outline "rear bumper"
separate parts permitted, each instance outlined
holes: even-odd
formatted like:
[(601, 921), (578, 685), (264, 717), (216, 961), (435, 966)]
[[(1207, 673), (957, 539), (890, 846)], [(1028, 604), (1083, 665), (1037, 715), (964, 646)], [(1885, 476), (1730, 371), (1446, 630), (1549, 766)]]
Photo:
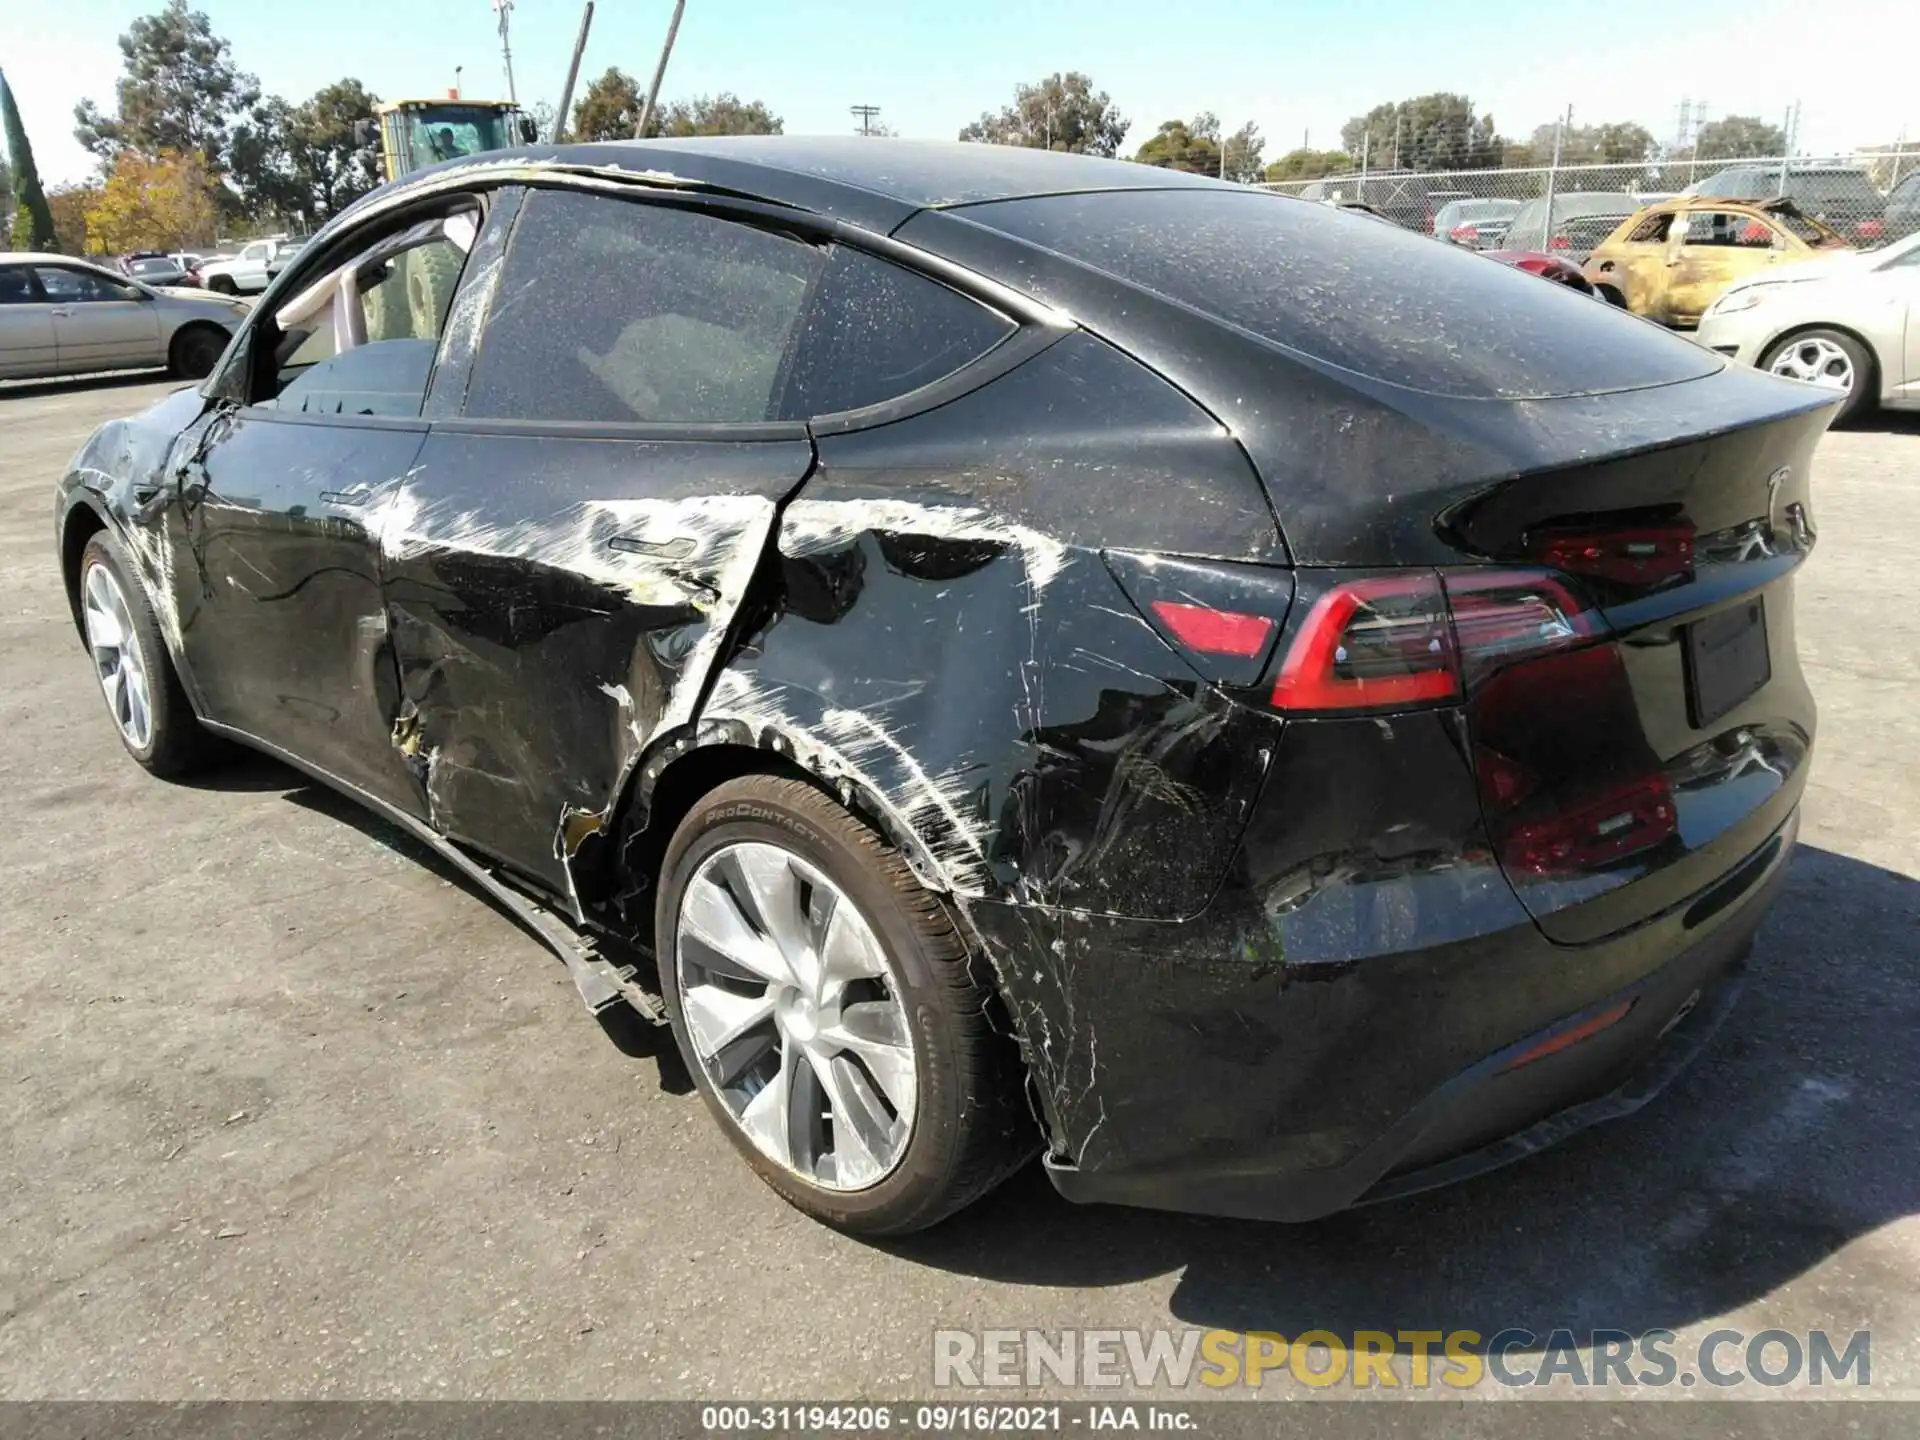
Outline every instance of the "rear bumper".
[[(1451, 946), (1420, 956), (1361, 961), (1308, 982), (1319, 994), (1283, 984), (1262, 1003), (1258, 982), (1239, 995), (1197, 996), (1154, 1055), (1138, 1049), (1153, 1022), (1104, 1039), (1093, 1016), (1072, 1034), (1043, 1036), (1041, 1045), (1092, 1050), (1087, 1088), (1050, 1097), (1080, 1117), (1097, 1105), (1077, 1165), (1050, 1157), (1047, 1172), (1062, 1196), (1077, 1202), (1099, 1202), (1298, 1222), (1443, 1184), (1518, 1160), (1589, 1125), (1629, 1113), (1657, 1094), (1703, 1044), (1734, 1001), (1740, 968), (1788, 863), (1798, 823), (1797, 810), (1766, 842), (1710, 887), (1628, 932), (1583, 947), (1552, 946), (1529, 924), (1473, 943), (1477, 956)], [(1429, 1032), (1461, 1033), (1457, 1013), (1484, 1010), (1511, 1026), (1468, 1063), (1433, 1073), (1445, 1049)], [(1412, 1003), (1392, 1006), (1362, 976), (1377, 967), (1384, 983)], [(1133, 1001), (1155, 1008), (1157, 993), (1151, 981), (1134, 987)], [(1585, 1036), (1536, 1058), (1525, 1057), (1571, 1032)], [(1345, 1063), (1349, 1050), (1360, 1050), (1364, 1064)], [(1603, 1029), (1593, 1024), (1623, 1008)]]

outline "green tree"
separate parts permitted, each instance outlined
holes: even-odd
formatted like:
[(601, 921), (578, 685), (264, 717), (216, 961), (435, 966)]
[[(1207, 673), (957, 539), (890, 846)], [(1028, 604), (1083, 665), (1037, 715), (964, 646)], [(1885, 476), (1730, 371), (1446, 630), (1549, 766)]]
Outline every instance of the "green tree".
[(1270, 182), (1306, 181), (1349, 172), (1355, 169), (1353, 159), (1343, 150), (1316, 150), (1309, 148), (1301, 148), (1286, 153), (1267, 168), (1266, 179)]
[(1154, 136), (1142, 145), (1132, 158), (1138, 163), (1199, 174), (1216, 175), (1220, 173), (1220, 134), (1218, 118), (1209, 112), (1204, 112), (1190, 121), (1175, 119), (1162, 122)]
[(231, 138), (229, 177), (247, 213), (258, 219), (278, 218), (304, 229), (315, 228), (380, 183), (377, 156), (354, 141), (354, 122), (370, 118), (378, 99), (359, 80), (348, 77), (324, 87), (297, 107), (274, 95), (255, 104), (246, 122), (236, 127)]
[(258, 80), (233, 65), (226, 40), (213, 34), (207, 14), (187, 9), (187, 0), (169, 0), (163, 11), (136, 20), (119, 40), (125, 70), (117, 85), (117, 115), (104, 115), (90, 98), (75, 106), (76, 139), (107, 164), (124, 148), (148, 154), (192, 150), (198, 152), (211, 172), (224, 170), (232, 123), (259, 100)]
[[(1638, 164), (1649, 160), (1656, 148), (1655, 137), (1645, 127), (1633, 122), (1610, 122), (1596, 125), (1568, 127), (1560, 136), (1560, 162), (1567, 165), (1588, 164)], [(1557, 124), (1536, 127), (1525, 146), (1509, 145), (1507, 163), (1549, 164), (1554, 156)]]
[(1491, 116), (1478, 116), (1469, 97), (1449, 92), (1437, 92), (1402, 101), (1384, 103), (1342, 125), (1342, 146), (1356, 160), (1364, 156), (1369, 170), (1476, 168), (1499, 165), (1505, 146)]
[(1224, 179), (1241, 183), (1256, 183), (1264, 176), (1263, 156), (1264, 140), (1256, 123), (1249, 122), (1223, 139), (1224, 161)]
[(1787, 147), (1786, 135), (1781, 128), (1752, 116), (1728, 116), (1701, 126), (1695, 145), (1673, 158), (1703, 161), (1783, 157)]
[(959, 140), (1048, 149), (1110, 157), (1117, 155), (1129, 126), (1104, 91), (1096, 92), (1088, 75), (1078, 72), (1056, 73), (1033, 85), (1018, 85), (1014, 103), (996, 112), (989, 111), (959, 132)]
[(730, 91), (710, 97), (704, 95), (672, 102), (658, 108), (649, 123), (648, 136), (673, 138), (725, 135), (774, 135), (783, 133), (783, 121), (761, 101), (744, 102)]
[(643, 98), (635, 78), (616, 67), (609, 67), (601, 76), (591, 81), (574, 107), (568, 133), (569, 139), (583, 142), (628, 139), (635, 134)]
[[(52, 215), (38, 176), (36, 163), (15, 100), (4, 76), (0, 74), (0, 128), (4, 133), (14, 206), (11, 225), (10, 246), (16, 250), (51, 250), (57, 242)], [(71, 237), (76, 244), (81, 237)]]

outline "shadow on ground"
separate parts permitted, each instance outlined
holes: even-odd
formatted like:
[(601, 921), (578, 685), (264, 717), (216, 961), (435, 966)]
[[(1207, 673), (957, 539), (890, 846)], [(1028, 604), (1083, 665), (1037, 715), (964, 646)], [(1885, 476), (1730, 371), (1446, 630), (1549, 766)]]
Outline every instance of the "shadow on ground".
[[(433, 849), (363, 805), (269, 756), (236, 747), (236, 755), (224, 764), (175, 783), (198, 789), (229, 793), (281, 792), (287, 802), (353, 827), (362, 834), (481, 900), (519, 928), (519, 918)], [(692, 1093), (695, 1088), (668, 1028), (650, 1023), (623, 1005), (593, 1017), (610, 1043), (626, 1058), (656, 1062), (660, 1089), (675, 1096)], [(559, 963), (541, 940), (525, 930), (529, 963)]]
[(903, 1258), (996, 1281), (1065, 1287), (1110, 1286), (1179, 1271), (1170, 1309), (1180, 1323), (1238, 1330), (1476, 1330), (1486, 1337), (1517, 1325), (1544, 1339), (1555, 1328), (1676, 1329), (1759, 1298), (1873, 1229), (1920, 1209), (1920, 969), (1913, 964), (1920, 925), (1920, 881), (1835, 854), (1803, 846), (1758, 944), (1746, 993), (1697, 1065), (1647, 1108), (1505, 1170), (1465, 1184), (1298, 1227), (1066, 1205), (1034, 1166), (969, 1213), (930, 1233), (890, 1245)]

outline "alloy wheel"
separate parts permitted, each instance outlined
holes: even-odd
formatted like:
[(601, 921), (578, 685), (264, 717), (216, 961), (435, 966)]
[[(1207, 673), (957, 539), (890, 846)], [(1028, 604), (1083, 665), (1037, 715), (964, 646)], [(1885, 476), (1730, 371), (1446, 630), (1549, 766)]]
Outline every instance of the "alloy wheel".
[(152, 741), (152, 708), (149, 671), (136, 636), (128, 603), (120, 582), (109, 567), (97, 563), (88, 569), (83, 584), (83, 617), (87, 641), (108, 707), (126, 743), (136, 751), (144, 751)]
[(1831, 340), (1818, 336), (1809, 336), (1788, 344), (1775, 356), (1769, 368), (1773, 374), (1849, 393), (1854, 385), (1854, 366), (1851, 358), (1843, 348)]
[(811, 863), (775, 844), (744, 841), (722, 847), (702, 862), (682, 893), (676, 927), (675, 958), (682, 1016), (699, 1062), (737, 1124), (765, 1156), (814, 1186), (841, 1191), (867, 1188), (897, 1168), (912, 1134), (917, 1096), (916, 1056), (898, 982), (876, 930), (846, 893)]

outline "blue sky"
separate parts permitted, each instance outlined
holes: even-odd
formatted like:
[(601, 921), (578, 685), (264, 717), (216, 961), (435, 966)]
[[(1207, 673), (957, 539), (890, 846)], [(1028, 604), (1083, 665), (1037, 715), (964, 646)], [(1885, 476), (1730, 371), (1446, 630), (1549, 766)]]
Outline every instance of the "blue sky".
[[(879, 104), (884, 121), (905, 135), (951, 138), (962, 124), (1010, 99), (1015, 85), (1063, 68), (1087, 70), (1132, 122), (1129, 151), (1166, 118), (1211, 108), (1231, 129), (1251, 118), (1263, 127), (1269, 159), (1311, 134), (1315, 146), (1336, 144), (1339, 124), (1375, 103), (1441, 88), (1466, 92), (1510, 134), (1523, 135), (1571, 103), (1578, 122), (1632, 118), (1667, 137), (1683, 94), (1708, 101), (1712, 114), (1757, 113), (1775, 122), (1798, 99), (1803, 150), (1835, 150), (1920, 136), (1920, 5), (1904, 0), (1611, 0), (1603, 5), (1402, 0), (1183, 4), (1160, 0), (988, 0), (936, 4), (904, 0), (690, 0), (664, 91), (668, 97), (727, 89), (768, 102), (792, 134), (849, 130), (852, 103)], [(439, 93), (462, 64), (468, 95), (505, 94), (490, 0), (199, 0), (241, 66), (293, 101), (346, 74), (385, 96)], [(71, 139), (71, 108), (84, 95), (111, 106), (120, 61), (115, 37), (159, 0), (6, 0), (0, 55), (49, 183), (84, 177), (91, 160)], [(522, 100), (556, 100), (579, 15), (579, 0), (519, 0), (513, 15), (514, 66)], [(601, 0), (583, 73), (618, 64), (645, 79), (657, 55), (672, 0)]]

